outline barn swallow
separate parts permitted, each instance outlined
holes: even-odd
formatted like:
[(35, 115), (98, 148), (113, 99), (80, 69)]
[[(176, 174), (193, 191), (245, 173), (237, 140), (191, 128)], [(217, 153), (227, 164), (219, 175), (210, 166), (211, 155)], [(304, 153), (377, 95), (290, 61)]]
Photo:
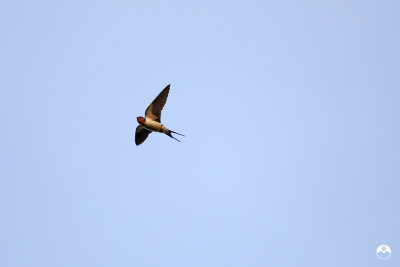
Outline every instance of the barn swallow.
[(135, 138), (135, 142), (137, 146), (143, 143), (151, 132), (158, 132), (163, 133), (176, 140), (180, 143), (180, 140), (176, 139), (171, 133), (177, 134), (183, 136), (185, 135), (173, 131), (166, 128), (161, 122), (161, 112), (167, 100), (170, 88), (170, 85), (167, 85), (148, 107), (145, 112), (145, 117), (140, 117), (142, 116), (137, 117), (137, 121), (139, 124), (136, 129)]

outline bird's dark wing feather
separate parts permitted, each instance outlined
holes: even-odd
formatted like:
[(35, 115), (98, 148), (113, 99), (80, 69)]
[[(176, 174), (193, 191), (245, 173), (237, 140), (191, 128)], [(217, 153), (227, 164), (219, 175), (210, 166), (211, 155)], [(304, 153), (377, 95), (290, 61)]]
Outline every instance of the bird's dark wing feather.
[(147, 117), (158, 122), (161, 122), (161, 112), (167, 100), (169, 92), (170, 86), (171, 85), (167, 85), (161, 92), (153, 101), (146, 110), (145, 113), (145, 117)]
[(137, 146), (143, 143), (151, 132), (151, 131), (148, 130), (141, 125), (139, 125), (136, 129), (135, 138), (135, 142)]

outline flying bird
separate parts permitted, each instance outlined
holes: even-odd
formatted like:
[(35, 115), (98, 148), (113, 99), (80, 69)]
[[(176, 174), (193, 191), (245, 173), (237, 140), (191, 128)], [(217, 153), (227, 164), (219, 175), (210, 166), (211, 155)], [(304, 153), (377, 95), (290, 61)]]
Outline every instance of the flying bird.
[(145, 112), (145, 117), (140, 117), (142, 116), (137, 117), (137, 121), (139, 124), (136, 129), (135, 138), (135, 142), (137, 146), (143, 143), (151, 132), (158, 132), (163, 133), (176, 140), (180, 143), (180, 140), (176, 139), (171, 133), (177, 134), (183, 136), (185, 135), (173, 131), (166, 128), (161, 122), (161, 112), (167, 100), (170, 88), (170, 84), (167, 85), (148, 107)]

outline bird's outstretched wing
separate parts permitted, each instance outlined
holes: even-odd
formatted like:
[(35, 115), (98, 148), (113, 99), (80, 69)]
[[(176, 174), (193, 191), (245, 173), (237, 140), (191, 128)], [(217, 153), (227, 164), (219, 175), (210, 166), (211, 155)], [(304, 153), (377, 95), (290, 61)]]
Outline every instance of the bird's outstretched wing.
[(135, 138), (135, 142), (137, 146), (143, 143), (151, 132), (151, 131), (148, 130), (141, 125), (139, 125), (136, 129)]
[(167, 85), (161, 92), (153, 101), (146, 110), (145, 113), (145, 117), (147, 117), (155, 121), (160, 122), (161, 122), (161, 112), (167, 100), (169, 92), (170, 86), (171, 85)]

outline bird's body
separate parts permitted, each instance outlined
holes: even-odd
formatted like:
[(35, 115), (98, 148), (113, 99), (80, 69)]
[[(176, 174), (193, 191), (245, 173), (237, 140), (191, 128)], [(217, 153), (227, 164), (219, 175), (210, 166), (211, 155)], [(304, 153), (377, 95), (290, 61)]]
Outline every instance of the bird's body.
[(142, 123), (138, 123), (140, 124), (146, 129), (153, 132), (153, 131), (155, 132), (166, 133), (168, 130), (164, 125), (159, 122), (153, 120), (149, 118), (145, 118), (145, 121)]
[(158, 132), (163, 133), (176, 140), (180, 142), (179, 140), (173, 137), (171, 133), (173, 133), (184, 136), (184, 135), (175, 132), (170, 130), (164, 126), (161, 122), (161, 112), (166, 102), (169, 93), (170, 85), (169, 85), (163, 89), (163, 90), (154, 100), (146, 110), (145, 113), (145, 117), (136, 117), (139, 124), (136, 129), (135, 137), (135, 141), (136, 145), (139, 145), (145, 141), (148, 136), (151, 132)]

